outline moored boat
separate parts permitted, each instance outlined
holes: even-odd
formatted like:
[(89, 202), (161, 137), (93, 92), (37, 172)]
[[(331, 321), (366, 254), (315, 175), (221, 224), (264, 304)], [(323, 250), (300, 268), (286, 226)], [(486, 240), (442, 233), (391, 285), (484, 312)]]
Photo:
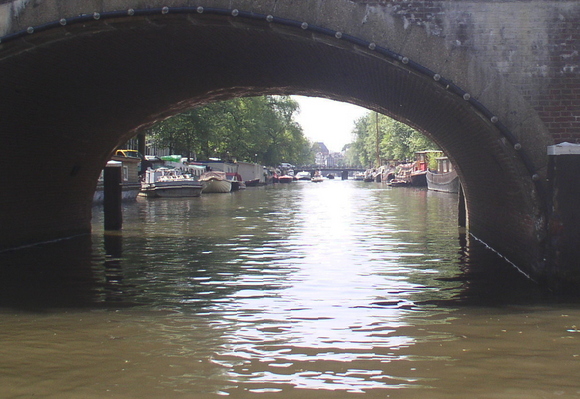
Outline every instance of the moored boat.
[(246, 180), (245, 182), (245, 185), (248, 187), (254, 187), (260, 185), (260, 179), (254, 179), (250, 180)]
[(227, 180), (228, 179), (231, 183), (231, 191), (235, 191), (246, 188), (246, 185), (241, 176), (239, 173), (226, 173)]
[[(392, 183), (393, 180), (397, 183), (396, 186), (407, 185), (411, 185), (411, 174), (414, 168), (414, 163), (404, 163), (396, 166), (395, 172), (389, 176), (387, 176), (387, 184)], [(394, 184), (389, 184), (392, 185)]]
[(203, 186), (202, 193), (226, 193), (231, 192), (232, 188), (232, 183), (227, 178), (225, 172), (217, 171), (210, 171), (201, 175), (200, 179), (199, 179)]
[(434, 151), (419, 151), (415, 153), (415, 161), (413, 165), (413, 169), (409, 176), (411, 185), (416, 186), (426, 186), (427, 184), (426, 175), (428, 167), (430, 154)]
[[(134, 201), (140, 192), (141, 184), (139, 174), (142, 160), (136, 151), (118, 150), (116, 154), (112, 156), (109, 162), (114, 163), (121, 163), (122, 173), (122, 201)], [(93, 196), (93, 204), (95, 205), (104, 203), (104, 186), (103, 173), (100, 174)]]
[(375, 180), (375, 176), (376, 170), (374, 169), (367, 169), (364, 173), (363, 177), (363, 181), (366, 182), (374, 182)]
[(394, 178), (390, 180), (387, 183), (388, 186), (397, 187), (410, 185), (410, 181)]
[(426, 177), (427, 171), (423, 171), (419, 170), (420, 171), (415, 171), (411, 172), (410, 177), (410, 184), (414, 186), (423, 186), (423, 187), (427, 185), (427, 182)]
[(312, 177), (310, 172), (305, 171), (301, 171), (296, 174), (296, 179), (299, 180), (307, 180), (305, 181), (311, 180)]
[(396, 167), (394, 162), (391, 162), (387, 165), (383, 165), (379, 168), (379, 172), (381, 176), (381, 182), (386, 183), (390, 183), (388, 182), (396, 177)]
[(316, 182), (314, 183), (322, 182), (324, 179), (320, 173), (319, 171), (316, 171), (310, 180), (312, 181), (310, 182)]
[(459, 178), (450, 161), (447, 157), (437, 157), (437, 170), (434, 171), (428, 170), (426, 176), (428, 189), (430, 190), (453, 193), (457, 193), (459, 190)]
[(236, 173), (240, 174), (240, 179), (244, 182), (247, 187), (261, 185), (266, 184), (269, 176), (268, 170), (263, 165), (256, 163), (239, 161), (236, 163), (237, 167)]
[(289, 183), (293, 181), (294, 179), (294, 177), (289, 175), (283, 175), (278, 177), (278, 182), (281, 183)]
[(141, 185), (141, 190), (138, 196), (153, 197), (173, 198), (194, 197), (200, 197), (202, 190), (202, 184), (193, 175), (185, 174), (176, 169), (168, 168), (158, 168), (156, 169), (148, 169), (145, 173), (145, 179)]

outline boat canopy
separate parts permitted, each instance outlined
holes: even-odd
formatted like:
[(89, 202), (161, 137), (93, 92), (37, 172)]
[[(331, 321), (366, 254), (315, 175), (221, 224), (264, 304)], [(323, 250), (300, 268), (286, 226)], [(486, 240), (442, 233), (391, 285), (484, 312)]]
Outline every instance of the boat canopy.
[(225, 172), (217, 171), (210, 171), (201, 175), (200, 180), (201, 181), (212, 180), (210, 179), (225, 180), (226, 176)]

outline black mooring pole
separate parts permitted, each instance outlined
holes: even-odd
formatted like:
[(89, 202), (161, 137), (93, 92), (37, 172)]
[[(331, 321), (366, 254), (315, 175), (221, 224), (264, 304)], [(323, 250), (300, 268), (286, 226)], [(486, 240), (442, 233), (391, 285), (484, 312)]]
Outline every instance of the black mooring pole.
[(104, 226), (105, 230), (121, 230), (122, 226), (122, 163), (115, 161), (109, 161), (103, 172), (104, 184)]
[(577, 292), (580, 282), (580, 210), (578, 206), (580, 195), (580, 144), (570, 143), (560, 143), (560, 144), (548, 146), (548, 169), (547, 173), (549, 194), (548, 195), (548, 217), (546, 263), (545, 273), (548, 284), (555, 290)]

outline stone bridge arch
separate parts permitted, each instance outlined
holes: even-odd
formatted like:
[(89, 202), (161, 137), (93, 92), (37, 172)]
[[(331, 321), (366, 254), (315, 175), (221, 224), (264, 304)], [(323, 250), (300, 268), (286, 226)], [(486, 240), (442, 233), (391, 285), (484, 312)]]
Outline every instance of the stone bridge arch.
[[(98, 173), (114, 149), (147, 125), (201, 103), (239, 96), (266, 94), (296, 94), (320, 96), (364, 106), (410, 124), (436, 141), (457, 165), (464, 185), (470, 232), (534, 277), (543, 277), (545, 270), (546, 202), (543, 185), (546, 174), (546, 145), (554, 143), (549, 131), (520, 87), (534, 88), (537, 70), (516, 72), (528, 59), (509, 60), (509, 46), (525, 41), (526, 31), (518, 26), (492, 39), (489, 33), (500, 26), (488, 15), (514, 15), (520, 7), (519, 2), (440, 2), (318, 0), (304, 1), (186, 1), (92, 1), (20, 0), (1, 3), (0, 94), (5, 101), (0, 122), (3, 145), (1, 161), (11, 193), (0, 200), (0, 243), (6, 248), (90, 231), (91, 199)], [(503, 52), (493, 51), (503, 45)]]

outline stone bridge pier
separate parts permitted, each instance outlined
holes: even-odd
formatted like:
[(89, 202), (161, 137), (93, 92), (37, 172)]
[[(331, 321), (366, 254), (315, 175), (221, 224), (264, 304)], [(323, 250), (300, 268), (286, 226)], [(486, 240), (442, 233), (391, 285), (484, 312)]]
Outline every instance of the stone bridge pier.
[[(548, 174), (547, 147), (564, 141), (575, 142), (580, 138), (580, 3), (574, 0), (449, 0), (445, 1), (383, 0), (0, 0), (0, 161), (3, 185), (0, 200), (0, 248), (6, 249), (91, 231), (91, 200), (98, 175), (115, 148), (151, 124), (197, 105), (238, 96), (273, 94), (297, 94), (323, 97), (357, 104), (407, 123), (437, 142), (455, 164), (463, 185), (469, 232), (503, 255), (530, 277), (557, 287), (580, 282), (580, 264), (553, 247), (554, 189)], [(574, 176), (558, 180), (558, 185), (578, 185)], [(566, 246), (575, 254), (579, 243), (573, 240)], [(575, 227), (567, 225), (562, 234)]]

